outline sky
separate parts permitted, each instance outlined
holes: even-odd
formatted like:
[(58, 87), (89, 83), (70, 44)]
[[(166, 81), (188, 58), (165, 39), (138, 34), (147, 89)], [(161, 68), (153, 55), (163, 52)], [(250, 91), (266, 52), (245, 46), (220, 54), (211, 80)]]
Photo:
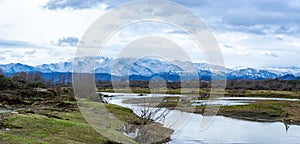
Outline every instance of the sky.
[[(300, 55), (300, 0), (246, 0), (242, 1), (234, 0), (227, 1), (207, 0), (172, 0), (172, 1), (184, 6), (200, 17), (214, 35), (218, 43), (224, 58), (224, 62), (227, 67), (247, 66), (250, 67), (269, 67), (273, 66), (280, 67), (300, 66), (298, 53)], [(90, 26), (100, 17), (104, 14), (129, 1), (121, 0), (24, 0), (0, 0), (0, 64), (15, 63), (21, 63), (34, 66), (46, 63), (54, 63), (63, 61), (67, 61), (75, 56), (76, 51), (81, 39)], [(153, 22), (143, 22), (145, 23), (132, 24), (115, 33), (107, 42), (99, 55), (107, 57), (117, 57), (125, 46), (144, 37), (153, 36), (163, 37), (171, 40), (182, 48), (194, 62), (203, 62), (207, 61), (203, 52), (186, 33), (170, 25)]]

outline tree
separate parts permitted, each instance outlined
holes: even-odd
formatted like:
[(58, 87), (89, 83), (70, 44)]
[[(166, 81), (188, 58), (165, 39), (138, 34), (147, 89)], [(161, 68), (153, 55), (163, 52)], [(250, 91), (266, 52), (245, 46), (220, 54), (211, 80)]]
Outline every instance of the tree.
[(3, 75), (0, 75), (0, 90), (3, 90), (10, 89), (14, 88), (14, 86), (11, 80), (7, 78)]

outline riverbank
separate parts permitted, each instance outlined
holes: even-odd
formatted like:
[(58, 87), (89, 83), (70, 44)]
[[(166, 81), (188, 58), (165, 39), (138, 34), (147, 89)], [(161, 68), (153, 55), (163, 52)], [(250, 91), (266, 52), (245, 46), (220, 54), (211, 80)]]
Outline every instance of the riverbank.
[[(5, 100), (14, 99), (12, 103), (4, 100), (1, 104), (3, 108), (11, 110), (0, 114), (0, 138), (3, 143), (80, 143), (107, 143), (111, 144), (124, 143), (140, 143), (144, 140), (137, 136), (135, 140), (125, 135), (122, 129), (123, 125), (106, 117), (102, 118), (110, 125), (101, 125), (98, 127), (92, 126), (88, 123), (79, 110), (77, 103), (73, 97), (71, 89), (67, 88), (57, 89), (47, 89), (45, 95), (41, 93), (28, 97), (19, 98), (16, 96), (10, 96), (6, 93), (16, 93), (7, 90), (1, 94), (6, 95)], [(142, 119), (136, 115), (129, 109), (110, 104), (104, 104), (105, 108), (112, 114), (124, 123), (137, 124), (141, 125)], [(173, 131), (164, 127), (160, 124), (150, 121), (146, 123), (152, 126), (154, 133), (148, 135), (153, 137), (158, 135), (165, 138), (160, 142), (165, 142), (169, 140)], [(100, 129), (113, 135), (118, 140), (112, 140), (108, 138), (100, 132), (96, 131)], [(95, 102), (88, 100), (84, 100), (88, 110), (92, 108), (99, 102)], [(97, 113), (101, 113), (101, 109), (95, 109)], [(27, 93), (38, 93), (36, 92), (32, 92), (29, 88)]]
[[(222, 106), (220, 106), (219, 110), (217, 114), (217, 115), (240, 119), (253, 121), (268, 122), (276, 122), (274, 121), (290, 124), (300, 125), (300, 102), (290, 101), (255, 101), (255, 102), (244, 105)], [(169, 109), (176, 110), (193, 113), (202, 114), (204, 113), (206, 106), (200, 106), (192, 107), (187, 105), (185, 106), (179, 105), (178, 107), (177, 103), (171, 102), (166, 102), (158, 105), (160, 107), (168, 107)]]
[[(218, 115), (247, 120), (253, 121), (270, 122), (282, 122), (288, 124), (293, 124), (300, 125), (300, 101), (297, 101), (298, 97), (298, 93), (289, 91), (248, 91), (244, 91), (243, 93), (239, 93), (236, 91), (230, 90), (226, 90), (225, 95), (226, 98), (237, 97), (243, 99), (243, 97), (253, 97), (266, 98), (266, 100), (250, 100), (254, 102), (252, 102), (241, 105), (231, 105), (221, 106), (217, 114)], [(174, 109), (186, 112), (193, 113), (203, 114), (205, 110), (206, 106), (192, 106), (190, 101), (197, 100), (207, 100), (207, 98), (203, 98), (200, 96), (193, 96), (192, 94), (188, 94), (183, 97), (175, 97), (153, 98), (146, 98), (146, 100), (131, 99), (124, 101), (127, 103), (140, 104), (144, 102), (148, 103), (150, 107), (165, 107), (174, 110)], [(268, 100), (268, 98), (282, 98), (283, 100), (273, 100)], [(295, 101), (284, 100), (286, 98), (286, 99), (295, 100)], [(186, 89), (182, 91), (187, 91)]]
[[(300, 99), (300, 92), (298, 91), (289, 91), (269, 90), (246, 90), (230, 89), (226, 89), (224, 92), (224, 96), (227, 97), (263, 97), (282, 98), (291, 98)], [(158, 93), (175, 94), (190, 95), (209, 96), (209, 94), (211, 90), (210, 88), (200, 88), (202, 89), (196, 88), (182, 88), (180, 89), (155, 89), (155, 92)], [(151, 89), (147, 88), (141, 88), (121, 89), (112, 89), (106, 88), (108, 89), (102, 89), (98, 88), (97, 91), (100, 92), (111, 92), (130, 93), (142, 93), (149, 94), (151, 93)]]
[(81, 143), (117, 143), (104, 137), (95, 131), (84, 119), (76, 107), (76, 102), (72, 101), (68, 101), (60, 102), (69, 106), (59, 106), (62, 104), (53, 104), (49, 101), (45, 101), (40, 104), (31, 105), (27, 105), (19, 104), (9, 105), (14, 111), (0, 114), (1, 118), (0, 122), (2, 126), (0, 131), (2, 143)]
[[(0, 114), (1, 118), (2, 127), (0, 133), (2, 142), (7, 143), (38, 143), (42, 142), (49, 143), (107, 143), (116, 144), (120, 142), (113, 141), (106, 137), (100, 134), (94, 129), (96, 127), (91, 127), (84, 118), (81, 113), (77, 110), (65, 112), (53, 110), (42, 110), (38, 109), (32, 110), (28, 109), (24, 109), (11, 113)], [(114, 105), (110, 104), (105, 104), (106, 108), (121, 121), (131, 123), (137, 124), (139, 122), (140, 118), (136, 115), (129, 109)], [(122, 125), (109, 119), (110, 118), (104, 118), (110, 123), (111, 127), (106, 127), (105, 131), (110, 133), (117, 137), (123, 143), (138, 143), (142, 140), (138, 137), (136, 141), (124, 135), (120, 129)], [(159, 124), (155, 124), (153, 131), (156, 131), (152, 135), (158, 134), (163, 137), (167, 137), (168, 138), (162, 141), (167, 141), (171, 138), (169, 137), (173, 131), (163, 127)]]
[[(229, 117), (242, 119), (254, 121), (273, 121), (282, 122), (288, 124), (293, 124), (300, 125), (300, 102), (298, 101), (257, 101), (254, 103), (252, 103), (248, 105), (230, 106), (221, 107), (217, 115), (221, 115)], [(198, 111), (200, 111), (201, 107), (197, 107)]]
[[(170, 95), (147, 95), (133, 94), (111, 93), (102, 93), (108, 95), (105, 99), (109, 103), (115, 104), (129, 108), (138, 113), (142, 110), (149, 110), (148, 113), (153, 113), (153, 118), (155, 119), (163, 114), (164, 118), (163, 120), (158, 119), (157, 121), (174, 130), (174, 133), (172, 134), (170, 143), (190, 143), (194, 144), (199, 143), (232, 143), (233, 141), (236, 143), (283, 143), (287, 142), (294, 143), (298, 143), (300, 126), (292, 124), (288, 122), (276, 122), (273, 120), (262, 119), (250, 120), (251, 119), (246, 120), (246, 117), (241, 118), (233, 117), (231, 118), (218, 115), (213, 118), (213, 122), (203, 131), (199, 129), (203, 118), (202, 114), (195, 114), (199, 109), (195, 111), (195, 107), (187, 107), (187, 102), (183, 100), (187, 98), (186, 96)], [(169, 108), (174, 110), (169, 110), (164, 108), (163, 104), (175, 105), (177, 107)], [(269, 99), (271, 98), (262, 100), (264, 98), (257, 98), (263, 102), (271, 100)], [(277, 99), (272, 102), (279, 101), (283, 99)], [(298, 100), (293, 99), (290, 101), (294, 102)], [(285, 99), (285, 101), (289, 101), (291, 99)], [(234, 96), (229, 98), (234, 99)], [(179, 108), (185, 108), (184, 110)], [(251, 97), (252, 100), (255, 99)]]

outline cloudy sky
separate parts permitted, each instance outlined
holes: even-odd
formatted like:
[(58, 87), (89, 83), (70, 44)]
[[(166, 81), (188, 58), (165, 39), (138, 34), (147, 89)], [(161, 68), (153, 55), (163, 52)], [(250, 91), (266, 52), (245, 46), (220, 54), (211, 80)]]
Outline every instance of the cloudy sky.
[[(201, 17), (215, 36), (223, 54), (225, 63), (227, 67), (244, 66), (254, 67), (273, 66), (295, 66), (300, 67), (300, 57), (297, 55), (300, 54), (300, 0), (281, 1), (277, 0), (246, 0), (242, 1), (234, 0), (228, 1), (206, 0), (172, 0), (175, 2), (185, 6)], [(66, 61), (74, 57), (78, 43), (91, 24), (104, 14), (122, 4), (129, 2), (124, 0), (21, 0), (0, 0), (0, 64), (13, 63), (21, 63), (31, 65), (37, 65), (45, 63), (53, 63), (62, 61)], [(202, 52), (186, 34), (169, 25), (154, 23), (156, 22), (146, 22), (127, 26), (113, 35), (99, 55), (115, 58), (121, 50), (133, 41), (150, 35), (168, 38), (184, 49), (194, 61), (204, 61), (206, 60)]]

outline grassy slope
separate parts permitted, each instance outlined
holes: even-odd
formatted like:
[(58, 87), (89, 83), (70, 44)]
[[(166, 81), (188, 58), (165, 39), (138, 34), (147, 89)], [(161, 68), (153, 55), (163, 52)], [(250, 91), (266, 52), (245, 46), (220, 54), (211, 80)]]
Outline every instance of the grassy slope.
[[(113, 115), (114, 117), (105, 115), (103, 107), (99, 106), (99, 103), (86, 100), (82, 100), (79, 104), (86, 105), (81, 108), (81, 112), (85, 111), (85, 116), (92, 120), (96, 121), (88, 123), (87, 122), (79, 111), (73, 111), (65, 112), (53, 110), (37, 108), (34, 112), (30, 111), (19, 111), (22, 113), (16, 114), (2, 114), (3, 120), (4, 128), (10, 128), (9, 132), (4, 130), (5, 129), (0, 130), (0, 138), (3, 143), (69, 143), (128, 143), (133, 144), (138, 142), (125, 136), (120, 130), (123, 123), (131, 122), (135, 124), (140, 121), (140, 118), (129, 109), (110, 104), (104, 104), (107, 114)], [(162, 127), (162, 125), (157, 123), (152, 123), (146, 126), (151, 130), (146, 132), (153, 137), (158, 136), (162, 142), (168, 139), (173, 131), (169, 129)], [(137, 141), (143, 142), (142, 137)], [(114, 139), (114, 141), (109, 140), (109, 137)], [(93, 116), (96, 111), (97, 117)], [(91, 117), (88, 116), (92, 113)], [(92, 124), (95, 127), (91, 127)]]
[[(126, 108), (115, 105), (109, 104), (100, 105), (96, 102), (89, 102), (85, 100), (81, 100), (79, 103), (81, 110), (85, 115), (90, 121), (89, 122), (91, 125), (100, 126), (95, 129), (101, 133), (110, 134), (105, 136), (107, 136), (115, 139), (116, 141), (124, 143), (134, 143), (131, 141), (127, 141), (125, 138), (129, 139), (123, 135), (119, 135), (116, 131), (125, 125), (122, 124), (132, 124), (129, 129), (139, 128), (140, 132), (136, 139), (140, 143), (147, 143), (151, 142), (151, 143), (159, 141), (162, 142), (168, 141), (170, 137), (169, 137), (173, 132), (173, 130), (164, 127), (160, 124), (154, 122), (139, 118), (137, 115), (133, 114), (131, 110)], [(146, 125), (142, 125), (140, 124), (146, 122)]]
[(101, 143), (112, 142), (98, 133), (91, 127), (85, 122), (83, 118), (79, 112), (70, 112), (68, 113), (60, 113), (63, 119), (49, 118), (45, 116), (37, 114), (22, 114), (12, 115), (7, 118), (4, 122), (4, 126), (12, 129), (8, 131), (2, 131), (1, 138), (4, 143), (65, 143)]
[[(69, 112), (47, 111), (47, 116), (40, 114), (25, 113), (21, 114), (9, 114), (5, 119), (3, 123), (5, 128), (9, 128), (12, 130), (6, 131), (2, 130), (0, 137), (3, 143), (115, 143), (100, 134), (95, 130), (86, 122), (81, 113), (77, 111)], [(125, 108), (113, 105), (107, 105), (108, 109), (113, 112), (117, 114), (120, 119), (131, 116), (136, 117), (130, 110), (124, 110)], [(123, 133), (114, 129), (113, 132), (116, 136), (121, 137), (125, 141), (132, 143), (137, 143), (123, 135)], [(39, 113), (46, 113), (41, 110)], [(110, 123), (114, 124), (113, 122)]]

